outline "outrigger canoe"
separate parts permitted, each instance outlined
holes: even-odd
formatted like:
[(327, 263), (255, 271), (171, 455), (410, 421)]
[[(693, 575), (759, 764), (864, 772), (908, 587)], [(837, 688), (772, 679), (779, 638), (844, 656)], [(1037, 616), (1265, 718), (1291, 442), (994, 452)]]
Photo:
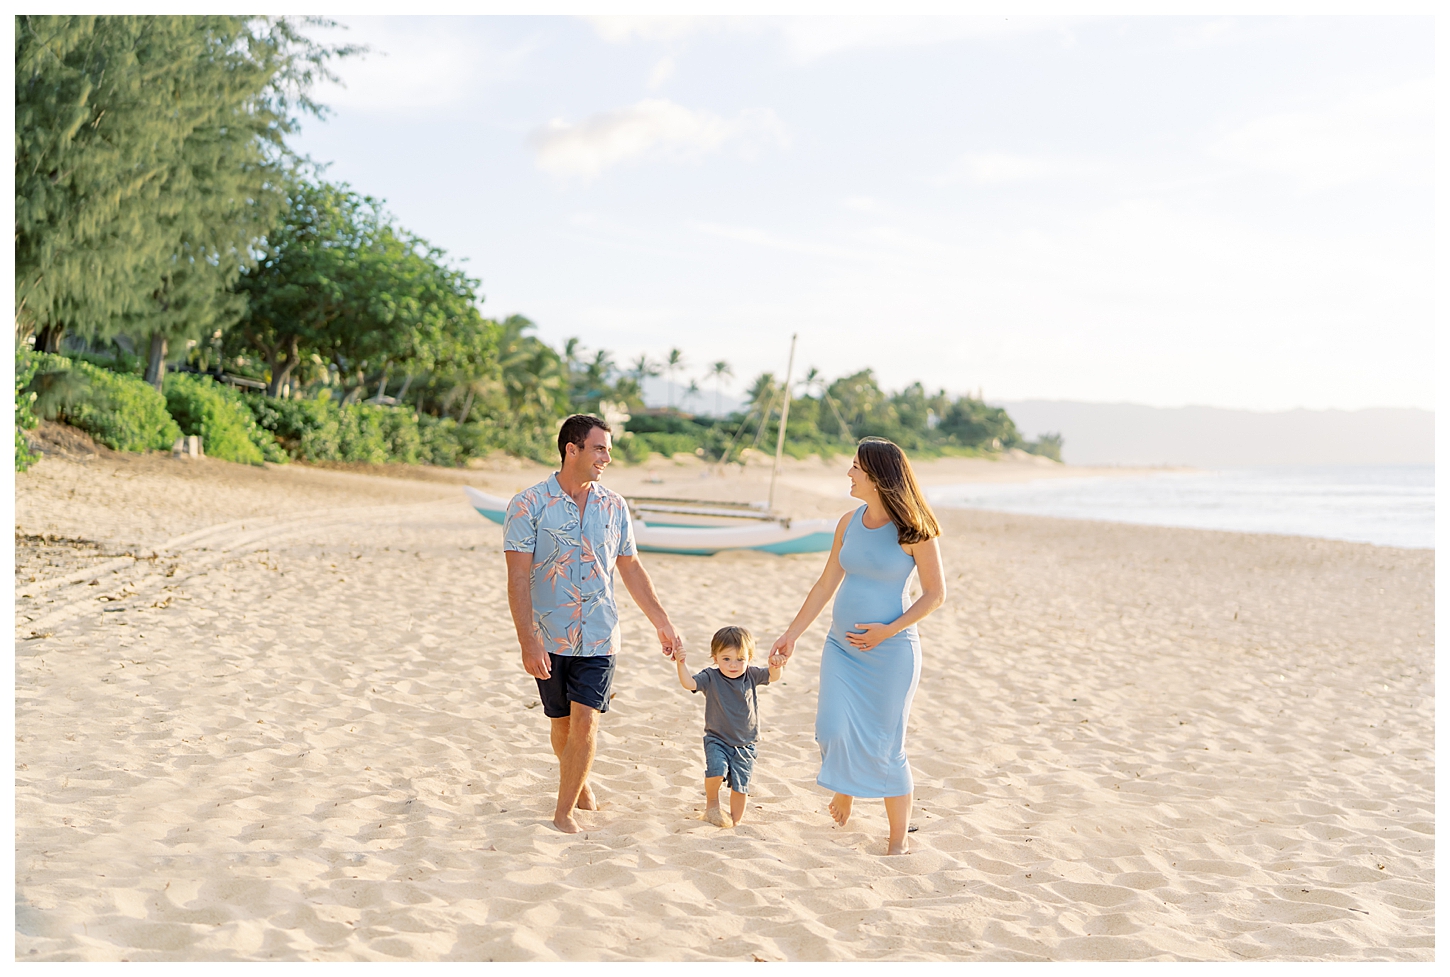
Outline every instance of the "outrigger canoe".
[[(651, 525), (635, 513), (634, 520), (636, 544), (641, 551), (674, 553), (685, 555), (711, 555), (728, 550), (755, 550), (777, 554), (828, 552), (833, 542), (836, 519), (814, 519), (767, 518), (754, 525)], [(463, 488), (471, 504), (483, 517), (502, 525), (509, 500), (487, 494), (470, 487)]]

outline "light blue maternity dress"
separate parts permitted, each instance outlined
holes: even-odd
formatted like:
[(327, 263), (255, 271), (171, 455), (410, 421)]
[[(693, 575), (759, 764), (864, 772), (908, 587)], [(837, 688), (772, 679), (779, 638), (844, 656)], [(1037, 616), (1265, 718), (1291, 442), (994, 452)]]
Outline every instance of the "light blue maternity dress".
[(829, 790), (859, 798), (894, 797), (912, 792), (913, 781), (905, 749), (905, 734), (911, 703), (920, 678), (921, 652), (917, 629), (913, 626), (862, 653), (849, 644), (844, 633), (859, 623), (891, 623), (909, 606), (907, 582), (915, 566), (914, 558), (901, 548), (894, 522), (873, 530), (863, 526), (864, 505), (851, 516), (838, 558), (846, 574), (834, 601), (832, 622), (821, 660), (816, 736), (823, 760), (816, 783)]

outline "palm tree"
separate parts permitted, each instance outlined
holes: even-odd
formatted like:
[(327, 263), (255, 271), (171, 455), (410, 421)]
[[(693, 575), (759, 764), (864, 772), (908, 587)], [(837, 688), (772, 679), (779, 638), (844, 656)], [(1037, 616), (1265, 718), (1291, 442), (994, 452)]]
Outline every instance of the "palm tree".
[(847, 440), (851, 440), (850, 429), (843, 417), (835, 401), (830, 395), (826, 378), (815, 367), (811, 367), (807, 372), (801, 382), (807, 390), (817, 389), (823, 399), (831, 409), (840, 427), (842, 436)]
[(727, 361), (721, 360), (711, 364), (706, 376), (714, 378), (716, 389), (716, 405), (715, 416), (720, 417), (720, 385), (723, 378), (734, 378), (733, 369)]
[(564, 344), (563, 357), (568, 370), (572, 374), (580, 367), (582, 355), (585, 349), (579, 337), (569, 337)]
[(682, 408), (684, 403), (690, 402), (692, 398), (698, 397), (700, 389), (697, 381), (692, 379), (686, 389), (682, 398)]
[(643, 352), (631, 366), (628, 372), (630, 376), (634, 378), (642, 394), (645, 378), (660, 376), (659, 366)]
[(673, 388), (674, 378), (677, 372), (685, 367), (684, 355), (679, 348), (671, 348), (664, 363), (664, 370), (668, 376), (667, 397), (667, 406), (673, 406)]

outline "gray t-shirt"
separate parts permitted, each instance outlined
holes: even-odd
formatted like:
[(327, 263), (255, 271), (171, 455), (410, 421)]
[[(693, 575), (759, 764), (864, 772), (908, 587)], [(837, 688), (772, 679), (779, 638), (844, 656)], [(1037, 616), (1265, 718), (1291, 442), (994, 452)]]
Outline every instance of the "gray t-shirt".
[(706, 694), (705, 731), (714, 734), (730, 745), (739, 746), (753, 744), (758, 738), (758, 719), (757, 686), (769, 684), (769, 668), (749, 665), (743, 675), (733, 679), (726, 676), (714, 667), (703, 670), (693, 676), (697, 691)]

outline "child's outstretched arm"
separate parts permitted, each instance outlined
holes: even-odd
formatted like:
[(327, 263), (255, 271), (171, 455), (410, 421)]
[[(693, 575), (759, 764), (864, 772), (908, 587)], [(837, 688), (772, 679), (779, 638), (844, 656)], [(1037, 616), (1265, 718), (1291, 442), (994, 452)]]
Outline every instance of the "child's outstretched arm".
[(697, 690), (697, 684), (685, 668), (686, 653), (681, 649), (677, 649), (674, 654), (674, 659), (677, 666), (677, 673), (682, 687), (693, 692)]
[(786, 656), (777, 653), (770, 656), (767, 661), (768, 669), (769, 683), (776, 683), (781, 677), (786, 660)]

